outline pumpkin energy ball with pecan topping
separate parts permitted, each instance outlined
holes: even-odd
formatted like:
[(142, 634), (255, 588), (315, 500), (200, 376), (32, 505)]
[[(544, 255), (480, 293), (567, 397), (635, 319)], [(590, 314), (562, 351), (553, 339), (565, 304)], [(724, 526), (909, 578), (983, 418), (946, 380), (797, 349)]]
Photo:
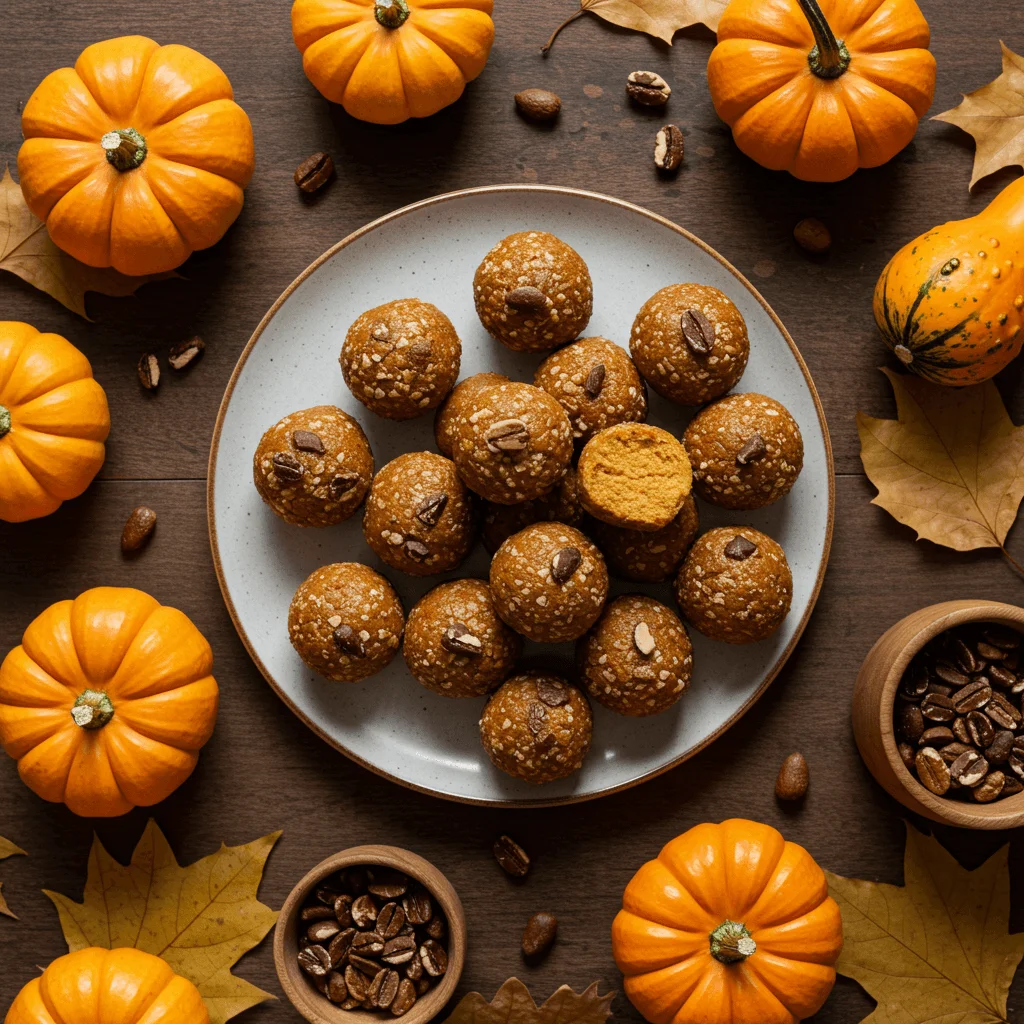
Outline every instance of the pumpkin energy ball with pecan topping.
[(483, 519), (482, 538), (485, 547), (492, 555), (508, 537), (537, 522), (559, 522), (578, 527), (583, 518), (583, 510), (578, 498), (576, 471), (571, 465), (565, 475), (551, 491), (539, 498), (514, 505), (501, 505), (490, 502), (486, 503)]
[(562, 642), (577, 639), (596, 621), (605, 603), (609, 582), (604, 560), (595, 544), (577, 529), (561, 523), (537, 523), (512, 536), (501, 545), (491, 562), (490, 585), (498, 615), (514, 629), (531, 640), (542, 642)]
[(287, 522), (302, 526), (330, 526), (348, 519), (361, 505), (370, 487), (374, 468), (374, 460), (365, 435), (358, 422), (342, 410), (333, 406), (318, 406), (286, 416), (264, 434), (255, 452), (253, 464), (254, 481), (259, 494), (275, 513)]
[(590, 696), (611, 710), (627, 716), (645, 716), (660, 713), (675, 703), (689, 685), (692, 673), (692, 647), (684, 625), (673, 611), (660, 602), (642, 595), (624, 595), (609, 603), (597, 623), (576, 646), (577, 664), (581, 682)]
[(630, 357), (621, 347), (607, 339), (595, 336), (577, 340), (545, 359), (535, 372), (534, 383), (556, 399), (567, 411), (575, 439), (586, 441), (601, 429), (623, 422), (645, 422), (647, 415), (647, 397), (645, 385)]
[(316, 570), (300, 585), (291, 603), (288, 620), (289, 636), (293, 646), (306, 665), (322, 676), (335, 681), (355, 682), (381, 671), (397, 653), (404, 628), (404, 614), (399, 597), (386, 579), (369, 567), (359, 563), (336, 563)]
[(461, 357), (461, 342), (447, 316), (432, 304), (416, 299), (402, 299), (383, 304), (364, 313), (351, 325), (342, 349), (340, 361), (346, 383), (356, 398), (378, 415), (393, 420), (411, 419), (441, 404), (457, 380)]
[(699, 496), (709, 503), (736, 510), (758, 509), (776, 501), (790, 491), (803, 466), (803, 442), (797, 422), (782, 404), (764, 395), (750, 393), (730, 395), (704, 408), (691, 421), (684, 435), (684, 442), (693, 468), (694, 488)]
[(675, 582), (675, 595), (686, 619), (705, 635), (713, 639), (737, 644), (755, 642), (768, 637), (780, 626), (790, 609), (793, 587), (791, 572), (782, 547), (770, 537), (750, 527), (727, 527), (710, 530), (695, 541)]
[(539, 497), (552, 489), (564, 475), (570, 464), (573, 452), (571, 427), (563, 408), (542, 390), (521, 382), (508, 381), (482, 387), (457, 413), (451, 425), (452, 458), (460, 475), (468, 487), (487, 500), (500, 504), (515, 504)]
[(592, 283), (587, 265), (575, 250), (553, 235), (539, 231), (527, 231), (509, 235), (488, 252), (477, 269), (474, 279), (474, 296), (477, 312), (484, 327), (493, 337), (515, 351), (543, 351), (555, 348), (575, 338), (585, 329), (592, 312)]
[(477, 579), (462, 579), (441, 584), (426, 594), (410, 611), (404, 640), (403, 653), (411, 674), (426, 688), (448, 697), (480, 697), (494, 690), (512, 670), (521, 650), (521, 639), (497, 616), (488, 583)]
[(633, 322), (629, 349), (640, 373), (655, 390), (669, 400), (686, 405), (700, 405), (724, 394), (736, 385), (743, 373), (749, 356), (749, 341), (745, 321), (737, 308), (725, 294), (713, 287), (689, 283), (668, 286), (660, 290), (643, 305)]
[(454, 426), (461, 415), (473, 412), (475, 407), (473, 403), (477, 392), (489, 385), (507, 382), (509, 378), (500, 374), (489, 372), (483, 372), (471, 376), (458, 383), (437, 410), (434, 423), (435, 442), (440, 452), (447, 457), (451, 458), (454, 442)]
[(472, 498), (449, 459), (430, 452), (410, 452), (397, 457), (379, 471), (370, 490), (363, 521), (363, 532), (368, 545), (390, 567), (415, 576), (425, 576), (453, 569), (463, 560), (476, 538)]
[(580, 768), (590, 746), (592, 731), (592, 714), (584, 693), (560, 677), (540, 672), (528, 672), (510, 677), (486, 704), (480, 723), (481, 739), (485, 750), (496, 767), (507, 774), (534, 784), (546, 783), (568, 776)]

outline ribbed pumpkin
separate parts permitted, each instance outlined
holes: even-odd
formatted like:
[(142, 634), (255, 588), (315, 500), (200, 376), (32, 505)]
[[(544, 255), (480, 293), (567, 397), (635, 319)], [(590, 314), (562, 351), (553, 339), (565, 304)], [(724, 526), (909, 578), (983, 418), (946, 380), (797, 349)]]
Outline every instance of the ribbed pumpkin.
[(105, 441), (110, 431), (110, 418), (105, 391), (94, 379), (89, 361), (76, 347), (59, 335), (41, 332), (24, 322), (0, 321), (0, 521), (21, 522), (51, 514), (66, 500), (80, 496), (92, 481), (105, 461)]
[(786, 840), (771, 826), (734, 818), (718, 824), (701, 823), (667, 844), (657, 858), (643, 865), (628, 884), (612, 929), (613, 955), (624, 976), (625, 994), (649, 1022), (660, 1024), (791, 1024), (817, 1012), (835, 984), (835, 964), (843, 944), (839, 906), (830, 898), (823, 871), (803, 848)]
[(929, 50), (929, 26), (914, 0), (819, 0), (774, 0), (731, 0), (720, 18), (716, 44), (708, 64), (708, 82), (717, 114), (731, 127), (736, 144), (748, 156), (771, 170), (787, 170), (799, 179), (824, 182), (842, 180), (859, 168), (883, 165), (910, 142), (932, 100), (935, 86), (935, 61)]
[(87, 46), (73, 67), (50, 72), (29, 98), (22, 113), (23, 144), (18, 155), (19, 180), (28, 206), (45, 224), (55, 244), (91, 267), (112, 267), (129, 276), (166, 272), (180, 265), (192, 252), (215, 244), (239, 215), (254, 163), (253, 137), (249, 118), (234, 101), (231, 84), (221, 69), (204, 55), (182, 45), (162, 46), (143, 36), (124, 36)]
[(22, 780), (42, 799), (65, 803), (76, 815), (106, 817), (124, 814), (135, 806), (150, 806), (168, 797), (194, 770), (200, 749), (212, 735), (218, 704), (218, 686), (211, 673), (213, 657), (208, 642), (185, 615), (138, 590), (101, 587), (49, 607), (28, 626), (20, 645), (11, 651), (0, 666), (0, 743), (17, 764)]
[(341, 104), (350, 115), (365, 121), (383, 124), (397, 124), (411, 117), (427, 117), (456, 101), (463, 93), (466, 83), (478, 77), (486, 64), (494, 37), (493, 0), (294, 0), (291, 17), (294, 42), (303, 55), (303, 66), (308, 79), (328, 100)]
[(939, 225), (908, 243), (893, 256), (878, 279), (874, 294), (874, 315), (885, 342), (907, 368), (925, 378), (946, 385), (968, 385), (989, 379), (1021, 352), (1024, 335), (1024, 178), (1018, 178), (1006, 187), (984, 210), (972, 217)]
[(208, 1024), (209, 1016), (198, 990), (192, 982), (177, 974), (159, 957), (133, 948), (103, 949), (91, 947), (62, 956), (51, 962), (42, 974), (26, 983), (13, 1002), (5, 1018), (5, 1024)]

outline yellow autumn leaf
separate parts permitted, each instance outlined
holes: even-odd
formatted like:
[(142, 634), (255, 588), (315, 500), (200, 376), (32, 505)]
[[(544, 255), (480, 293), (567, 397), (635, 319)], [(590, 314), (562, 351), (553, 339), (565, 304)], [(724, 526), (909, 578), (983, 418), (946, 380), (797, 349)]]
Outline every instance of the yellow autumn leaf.
[(600, 997), (597, 993), (598, 982), (593, 983), (582, 993), (577, 993), (566, 985), (562, 985), (538, 1008), (526, 987), (518, 978), (509, 978), (499, 989), (491, 1001), (487, 1002), (480, 993), (472, 992), (466, 995), (447, 1019), (444, 1024), (567, 1024), (605, 1024), (611, 1014), (610, 1005), (614, 997), (614, 992)]
[(156, 955), (197, 986), (209, 1011), (211, 1024), (222, 1024), (240, 1012), (274, 996), (231, 974), (231, 967), (266, 936), (278, 914), (256, 899), (266, 859), (281, 833), (276, 832), (240, 847), (225, 847), (187, 867), (179, 866), (160, 828), (150, 819), (127, 867), (112, 858), (96, 837), (90, 853), (84, 899), (80, 904), (61, 894), (45, 891), (56, 907), (70, 952), (95, 945), (104, 948), (135, 947)]
[(836, 970), (860, 983), (879, 1004), (862, 1024), (1005, 1024), (1007, 1020), (1007, 993), (1024, 951), (1024, 933), (1008, 934), (1010, 897), (1007, 846), (974, 871), (964, 870), (936, 840), (907, 827), (903, 887), (828, 875), (830, 891), (842, 910), (844, 945)]
[[(19, 855), (26, 855), (24, 850), (23, 850), (7, 839), (0, 837), (0, 861), (12, 856)], [(0, 913), (16, 920), (18, 916), (10, 910), (2, 891), (4, 883), (0, 882)]]

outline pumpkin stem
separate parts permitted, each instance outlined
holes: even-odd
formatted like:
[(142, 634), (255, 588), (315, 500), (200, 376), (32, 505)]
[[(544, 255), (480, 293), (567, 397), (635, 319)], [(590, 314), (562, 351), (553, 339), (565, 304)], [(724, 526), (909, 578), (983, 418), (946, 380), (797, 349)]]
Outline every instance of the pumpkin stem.
[(106, 692), (86, 689), (76, 699), (71, 710), (71, 715), (75, 723), (82, 728), (88, 730), (97, 730), (106, 725), (112, 718), (114, 714), (114, 706)]
[(379, 24), (387, 28), (398, 28), (407, 20), (410, 14), (410, 9), (406, 0), (375, 0), (374, 11), (375, 18)]
[(135, 128), (124, 128), (108, 132), (102, 136), (100, 143), (108, 161), (119, 171), (123, 172), (138, 167), (146, 157), (147, 149), (145, 138)]
[(850, 54), (843, 40), (837, 40), (820, 7), (817, 0), (797, 0), (808, 21), (816, 42), (808, 54), (808, 62), (812, 73), (821, 78), (828, 79), (838, 78), (846, 71), (850, 63)]
[(10, 431), (12, 424), (12, 418), (9, 410), (0, 404), (0, 438), (2, 438)]
[(712, 956), (721, 963), (728, 964), (742, 962), (756, 951), (756, 944), (746, 927), (742, 923), (726, 920), (710, 934), (710, 951)]

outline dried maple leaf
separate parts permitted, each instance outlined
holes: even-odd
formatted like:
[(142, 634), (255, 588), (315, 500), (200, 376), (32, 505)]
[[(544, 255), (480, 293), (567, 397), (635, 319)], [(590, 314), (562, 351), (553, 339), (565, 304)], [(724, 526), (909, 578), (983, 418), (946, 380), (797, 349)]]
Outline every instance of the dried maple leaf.
[(997, 547), (1021, 571), (1006, 552), (1004, 542), (1024, 493), (1024, 428), (1014, 426), (992, 381), (959, 389), (944, 387), (913, 376), (897, 374), (885, 369), (896, 396), (898, 420), (875, 419), (858, 412), (857, 422), (861, 443), (861, 458), (866, 474), (879, 491), (873, 502), (916, 531), (919, 537), (960, 551)]
[(1024, 58), (1009, 49), (1000, 41), (1002, 56), (1002, 72), (995, 80), (965, 96), (959, 105), (932, 118), (953, 124), (972, 135), (976, 142), (976, 150), (969, 189), (982, 178), (1006, 166), (1017, 165), (1024, 167)]
[(91, 291), (117, 297), (132, 295), (140, 286), (151, 281), (181, 276), (172, 271), (156, 275), (129, 277), (109, 268), (93, 268), (76, 260), (58, 248), (51, 239), (43, 222), (34, 216), (25, 203), (20, 187), (10, 175), (9, 167), (5, 167), (4, 175), (0, 180), (0, 270), (8, 271), (55, 298), (69, 309), (86, 319), (85, 293)]
[(563, 28), (584, 14), (590, 12), (613, 24), (624, 28), (647, 33), (671, 45), (674, 34), (679, 29), (700, 23), (715, 31), (728, 0), (580, 0), (580, 8), (556, 28), (540, 52), (546, 54)]
[(1024, 953), (1024, 933), (1008, 934), (1010, 890), (1006, 846), (975, 871), (963, 869), (936, 840), (907, 827), (903, 887), (828, 875), (830, 892), (841, 908), (845, 943), (836, 970), (860, 983), (879, 1004), (862, 1024), (996, 1024), (1007, 1020), (1007, 994), (1017, 966)]
[(510, 978), (500, 987), (492, 1000), (488, 1003), (479, 992), (466, 994), (444, 1024), (605, 1024), (611, 1014), (610, 1005), (614, 997), (614, 992), (600, 997), (597, 993), (598, 982), (593, 983), (582, 993), (577, 993), (566, 985), (561, 986), (538, 1008), (526, 987), (518, 978)]
[(281, 832), (277, 832), (240, 847), (225, 847), (187, 867), (179, 866), (163, 834), (151, 819), (126, 868), (112, 858), (96, 838), (90, 852), (87, 880), (82, 904), (56, 892), (45, 891), (57, 908), (69, 952), (95, 945), (104, 948), (135, 947), (157, 955), (199, 988), (213, 1024), (221, 1024), (247, 1008), (274, 997), (231, 973), (230, 968), (266, 936), (278, 914), (257, 900), (257, 893), (266, 860)]
[[(24, 850), (0, 836), (0, 861), (12, 856), (19, 855), (26, 855)], [(10, 909), (3, 895), (2, 890), (3, 883), (0, 881), (0, 913), (16, 920), (17, 916)]]

